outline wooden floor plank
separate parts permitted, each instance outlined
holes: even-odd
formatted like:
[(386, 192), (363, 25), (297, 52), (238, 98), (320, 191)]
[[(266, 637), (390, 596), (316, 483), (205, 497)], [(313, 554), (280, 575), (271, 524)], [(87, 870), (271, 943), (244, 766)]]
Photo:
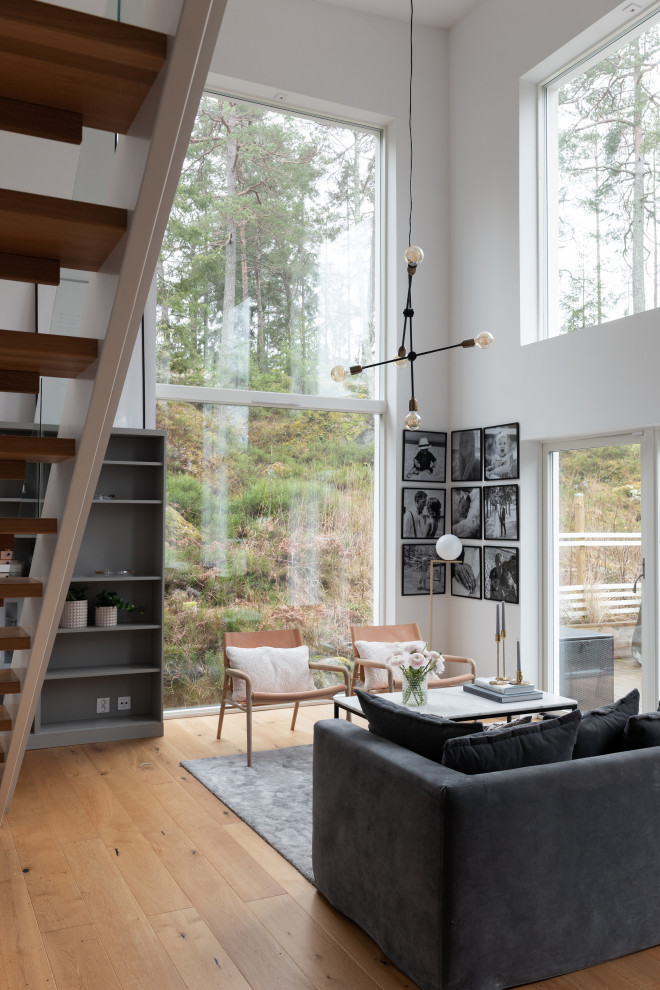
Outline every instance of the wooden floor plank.
[(144, 780), (133, 774), (126, 774), (119, 772), (113, 772), (105, 775), (104, 779), (135, 824), (144, 833), (161, 828), (167, 829), (175, 827), (175, 822), (157, 798), (146, 785)]
[(652, 952), (640, 952), (628, 955), (612, 961), (607, 968), (615, 971), (643, 990), (654, 990), (660, 986), (660, 956), (654, 956)]
[(355, 925), (346, 924), (346, 919), (331, 907), (312, 885), (295, 871), (297, 875), (292, 882), (287, 884), (287, 891), (300, 908), (306, 911), (309, 916), (350, 955), (353, 960), (384, 990), (411, 990), (414, 986), (411, 980), (389, 961), (383, 952), (369, 936)]
[(148, 836), (154, 848), (216, 937), (254, 990), (312, 990), (313, 985), (287, 955), (281, 951), (277, 943), (255, 917), (246, 905), (191, 842), (181, 829), (171, 832), (157, 831)]
[(130, 772), (143, 772), (147, 770), (151, 773), (158, 773), (158, 766), (145, 767), (141, 765), (145, 763), (143, 749), (136, 740), (118, 741), (91, 744), (86, 748), (87, 754), (99, 773), (107, 773), (115, 771)]
[(71, 781), (61, 770), (55, 756), (48, 749), (25, 754), (31, 758), (24, 766), (40, 797), (57, 838), (61, 842), (77, 841), (97, 837), (97, 831), (79, 800), (72, 786)]
[[(245, 750), (245, 715), (228, 715), (222, 741), (215, 740), (217, 716), (204, 716), (165, 722), (165, 737), (27, 752), (10, 813), (0, 826), (0, 892), (3, 916), (0, 926), (0, 990), (146, 990), (208, 990), (309, 990), (331, 985), (384, 990), (415, 990), (413, 983), (387, 960), (368, 936), (332, 908), (298, 872), (179, 765), (181, 760)], [(660, 946), (587, 970), (531, 984), (524, 990), (649, 990), (660, 985)], [(290, 710), (254, 713), (254, 750), (308, 743), (317, 719), (332, 717), (332, 705), (302, 708), (295, 733), (290, 732)], [(65, 877), (69, 875), (90, 921), (76, 926)], [(255, 897), (264, 881), (272, 896)], [(37, 917), (44, 928), (57, 924), (66, 926), (39, 933)]]
[(57, 990), (122, 990), (121, 986), (94, 926), (90, 925), (50, 932), (44, 934), (44, 943), (56, 982)]
[(2, 980), (2, 990), (22, 990), (26, 988), (55, 989), (55, 982), (34, 915), (16, 852), (4, 851), (0, 853), (0, 903), (2, 907), (2, 923), (0, 927), (0, 972)]
[(367, 973), (356, 968), (355, 963), (334, 939), (327, 934), (302, 908), (287, 895), (251, 902), (250, 908), (287, 953), (295, 960), (302, 970), (318, 986), (331, 986), (337, 990), (378, 990), (378, 984)]
[(146, 916), (158, 915), (162, 912), (164, 906), (173, 911), (185, 909), (191, 906), (189, 900), (166, 868), (162, 863), (145, 837), (140, 834), (135, 836), (127, 837), (108, 847), (110, 854), (115, 856), (115, 862)]
[(214, 988), (221, 990), (251, 990), (250, 986), (198, 913), (192, 908), (188, 910), (168, 913), (149, 919), (164, 948), (185, 980), (188, 990), (210, 990)]
[(23, 825), (13, 824), (12, 829), (20, 864), (36, 920), (40, 931), (46, 932), (90, 923), (91, 919), (58, 842), (47, 821)]
[(66, 776), (71, 777), (90, 775), (94, 775), (99, 772), (90, 759), (84, 747), (78, 746), (70, 746), (66, 747), (60, 747), (52, 749), (51, 752), (57, 761), (60, 769)]
[(185, 990), (185, 985), (168, 957), (163, 953), (156, 935), (101, 840), (97, 839), (67, 843), (63, 848), (73, 874), (80, 889), (97, 931), (123, 990)]
[(6, 819), (13, 838), (26, 885), (38, 925), (42, 932), (68, 927), (90, 924), (91, 919), (50, 823), (44, 807), (33, 784), (26, 780), (17, 787), (11, 809)]

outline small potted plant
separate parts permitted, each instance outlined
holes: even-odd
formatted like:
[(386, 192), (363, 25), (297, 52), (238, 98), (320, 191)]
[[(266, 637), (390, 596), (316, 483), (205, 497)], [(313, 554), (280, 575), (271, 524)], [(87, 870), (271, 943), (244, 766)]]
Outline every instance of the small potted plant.
[(67, 593), (59, 625), (62, 628), (82, 628), (87, 626), (88, 618), (88, 602), (85, 597), (87, 589), (86, 586), (80, 587), (72, 587), (71, 585)]
[(115, 592), (104, 589), (96, 594), (95, 623), (96, 626), (113, 626), (117, 625), (118, 619), (118, 611), (135, 612), (141, 613), (144, 612), (144, 608), (124, 600)]

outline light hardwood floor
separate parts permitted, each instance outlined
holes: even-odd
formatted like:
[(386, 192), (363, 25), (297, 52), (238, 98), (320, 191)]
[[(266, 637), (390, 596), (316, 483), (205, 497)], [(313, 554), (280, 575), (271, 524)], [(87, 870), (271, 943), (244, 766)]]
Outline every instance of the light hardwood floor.
[[(339, 990), (415, 990), (415, 985), (390, 964), (367, 936), (328, 906), (311, 884), (178, 765), (182, 759), (244, 751), (244, 716), (233, 714), (226, 718), (226, 738), (216, 743), (214, 716), (167, 721), (165, 738), (70, 747), (27, 753), (11, 811), (0, 827), (0, 990), (251, 990), (309, 990), (331, 986)], [(589, 970), (531, 985), (540, 990), (648, 990), (660, 987), (660, 949), (652, 949)], [(295, 733), (290, 733), (288, 709), (255, 714), (255, 750), (310, 743), (315, 720), (332, 716), (330, 705), (302, 708)]]

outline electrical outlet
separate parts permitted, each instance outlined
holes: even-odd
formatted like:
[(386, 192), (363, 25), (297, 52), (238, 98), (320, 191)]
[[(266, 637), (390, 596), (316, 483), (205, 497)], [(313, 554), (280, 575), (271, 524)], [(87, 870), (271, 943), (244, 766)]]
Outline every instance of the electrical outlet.
[(117, 702), (118, 710), (130, 710), (131, 706), (131, 696), (125, 696), (123, 697), (118, 697)]
[(106, 698), (97, 698), (96, 703), (96, 710), (97, 714), (108, 713), (110, 712), (110, 697)]

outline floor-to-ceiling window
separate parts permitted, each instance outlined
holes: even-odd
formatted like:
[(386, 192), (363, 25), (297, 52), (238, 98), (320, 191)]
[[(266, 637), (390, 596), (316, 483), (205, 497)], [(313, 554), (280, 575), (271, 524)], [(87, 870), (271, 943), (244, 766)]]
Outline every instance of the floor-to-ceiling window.
[(545, 545), (547, 681), (550, 688), (577, 700), (583, 711), (606, 704), (636, 688), (650, 695), (655, 688), (653, 625), (644, 619), (644, 602), (648, 602), (655, 555), (646, 549), (651, 543), (646, 509), (653, 501), (649, 493), (655, 490), (652, 439), (641, 434), (547, 444), (544, 449), (547, 520)]
[(158, 425), (168, 430), (166, 558), (165, 707), (180, 708), (218, 703), (222, 631), (299, 626), (313, 654), (349, 654), (350, 625), (370, 623), (375, 611), (378, 445), (383, 404), (378, 376), (370, 373), (337, 384), (329, 378), (333, 365), (378, 360), (380, 340), (380, 132), (206, 92), (198, 114), (158, 265)]

